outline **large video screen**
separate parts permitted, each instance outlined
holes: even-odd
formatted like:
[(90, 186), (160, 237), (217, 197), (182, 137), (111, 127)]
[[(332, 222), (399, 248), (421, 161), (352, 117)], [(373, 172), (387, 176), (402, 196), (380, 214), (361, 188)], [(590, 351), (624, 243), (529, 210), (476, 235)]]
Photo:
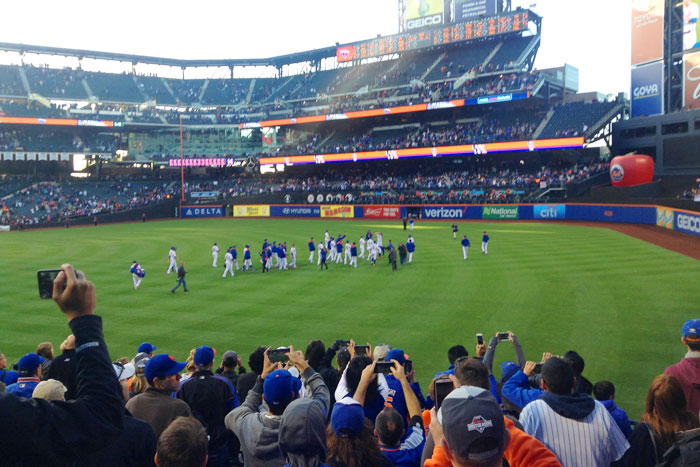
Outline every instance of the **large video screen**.
[(444, 0), (405, 0), (405, 20), (406, 18), (405, 30), (411, 30), (434, 26), (438, 26), (444, 24)]
[(700, 19), (700, 0), (683, 0), (683, 50), (689, 50), (700, 46), (699, 38), (698, 20)]

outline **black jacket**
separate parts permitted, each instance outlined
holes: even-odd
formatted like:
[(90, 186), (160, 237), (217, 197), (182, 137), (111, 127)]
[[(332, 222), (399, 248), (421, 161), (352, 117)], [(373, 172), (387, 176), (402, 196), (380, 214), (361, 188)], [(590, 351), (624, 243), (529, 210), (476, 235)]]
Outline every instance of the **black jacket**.
[(157, 440), (154, 430), (148, 423), (133, 417), (126, 411), (124, 430), (118, 438), (98, 452), (81, 457), (76, 464), (82, 467), (102, 467), (106, 466), (119, 467), (125, 467), (129, 466), (140, 467), (153, 466), (157, 445)]
[(69, 402), (19, 398), (13, 394), (0, 393), (0, 461), (1, 465), (71, 465), (83, 454), (98, 450), (119, 436), (124, 426), (124, 411), (121, 390), (113, 369), (102, 333), (102, 322), (100, 317), (93, 315), (76, 317), (69, 324), (76, 339), (77, 379), (77, 400)]
[(47, 379), (51, 378), (62, 382), (67, 389), (65, 396), (65, 400), (74, 400), (77, 396), (76, 373), (76, 353), (75, 349), (67, 349), (61, 354), (53, 359), (47, 373)]

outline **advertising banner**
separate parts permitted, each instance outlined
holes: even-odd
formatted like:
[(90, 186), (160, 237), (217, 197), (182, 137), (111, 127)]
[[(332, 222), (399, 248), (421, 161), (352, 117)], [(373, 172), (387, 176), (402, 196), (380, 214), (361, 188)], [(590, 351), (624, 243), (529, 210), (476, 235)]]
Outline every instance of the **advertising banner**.
[(534, 219), (549, 220), (557, 220), (566, 219), (566, 205), (560, 204), (554, 204), (550, 205), (534, 205), (533, 209), (533, 215)]
[(321, 217), (321, 211), (319, 206), (270, 206), (270, 216), (277, 217)]
[(180, 206), (180, 218), (205, 217), (223, 217), (225, 214), (224, 208), (221, 206)]
[(657, 212), (655, 207), (647, 206), (606, 205), (588, 205), (568, 204), (566, 210), (566, 215), (568, 220), (600, 221), (605, 222), (637, 223), (642, 224), (655, 225), (657, 218)]
[(700, 215), (694, 214), (687, 212), (679, 211), (675, 211), (675, 230), (690, 234), (697, 236), (700, 236)]
[(401, 214), (401, 210), (400, 206), (364, 206), (362, 216), (369, 218), (400, 218)]
[(270, 217), (270, 205), (238, 205), (233, 207), (233, 217)]
[(683, 61), (683, 74), (684, 78), (683, 95), (683, 107), (689, 109), (700, 108), (700, 52), (695, 52), (693, 53), (685, 54)]
[(664, 0), (632, 0), (632, 32), (631, 45), (632, 49), (631, 58), (631, 65), (634, 66), (644, 63), (663, 59)]
[(455, 0), (454, 5), (454, 15), (452, 19), (454, 21), (462, 21), (481, 16), (491, 16), (496, 14), (496, 0)]
[(700, 47), (700, 42), (698, 42), (698, 28), (700, 24), (700, 0), (683, 0), (683, 50), (687, 50)]
[(663, 86), (664, 78), (663, 73), (664, 69), (662, 60), (653, 63), (637, 67), (632, 69), (631, 80), (631, 117), (658, 115), (663, 113)]
[(670, 208), (662, 207), (657, 207), (656, 210), (657, 212), (656, 225), (662, 227), (673, 230), (674, 228), (674, 210)]
[(406, 22), (405, 26), (406, 30), (418, 29), (426, 27), (437, 26), (443, 24), (444, 16), (444, 4), (443, 0), (405, 0), (405, 14)]
[(320, 213), (322, 218), (354, 218), (354, 209), (352, 205), (325, 205), (320, 207), (321, 211)]
[(190, 195), (193, 198), (215, 198), (219, 196), (219, 192), (217, 191), (209, 191), (205, 192), (191, 192)]
[(431, 206), (422, 208), (422, 217), (425, 219), (462, 219), (471, 218), (467, 216), (468, 206), (452, 205), (445, 206)]
[(483, 219), (519, 219), (519, 211), (518, 206), (483, 206), (483, 210), (482, 215)]

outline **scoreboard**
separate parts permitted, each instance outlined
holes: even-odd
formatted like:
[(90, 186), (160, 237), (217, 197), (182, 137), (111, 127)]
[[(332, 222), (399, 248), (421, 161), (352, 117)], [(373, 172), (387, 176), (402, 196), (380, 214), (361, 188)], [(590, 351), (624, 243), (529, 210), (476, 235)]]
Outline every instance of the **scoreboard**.
[(526, 31), (528, 27), (530, 10), (519, 10), (499, 15), (456, 23), (449, 24), (439, 28), (403, 33), (342, 46), (337, 49), (336, 57), (338, 62), (343, 62), (378, 57), (383, 55), (396, 53), (471, 40), (479, 38), (485, 38), (513, 32)]

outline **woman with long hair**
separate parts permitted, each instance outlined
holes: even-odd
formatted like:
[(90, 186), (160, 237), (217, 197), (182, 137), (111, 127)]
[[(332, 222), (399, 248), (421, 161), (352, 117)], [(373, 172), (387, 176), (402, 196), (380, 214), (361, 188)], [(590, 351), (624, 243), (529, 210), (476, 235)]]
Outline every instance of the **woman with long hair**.
[(676, 433), (700, 427), (700, 420), (697, 414), (687, 411), (685, 396), (679, 382), (674, 376), (663, 374), (654, 378), (648, 391), (645, 410), (638, 424), (630, 435), (629, 441), (631, 446), (623, 458), (614, 465), (619, 466), (631, 466), (638, 467), (655, 465), (660, 461), (663, 454), (675, 441)]

